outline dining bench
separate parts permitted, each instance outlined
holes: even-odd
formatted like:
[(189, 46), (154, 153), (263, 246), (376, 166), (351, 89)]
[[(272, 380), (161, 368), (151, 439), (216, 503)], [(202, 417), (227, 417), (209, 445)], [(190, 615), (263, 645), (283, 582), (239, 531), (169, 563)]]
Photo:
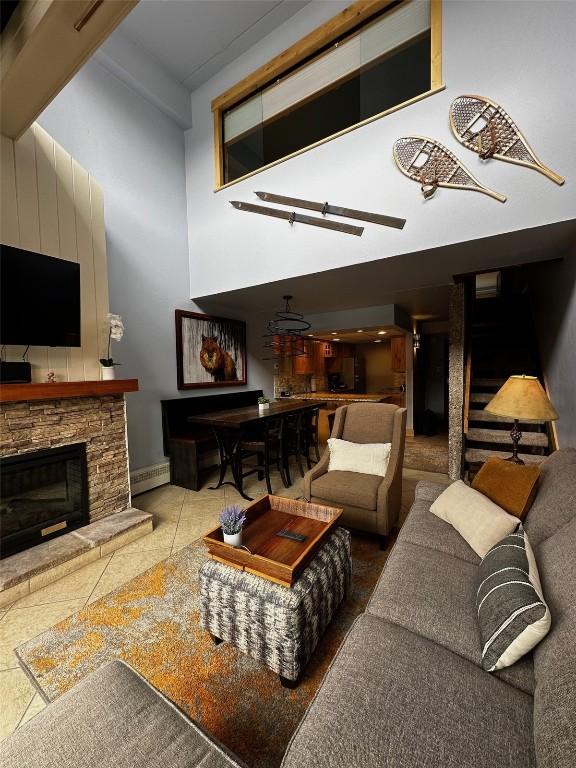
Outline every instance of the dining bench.
[(263, 394), (263, 390), (250, 390), (246, 391), (211, 395), (201, 395), (161, 400), (164, 454), (170, 459), (170, 483), (197, 492), (201, 486), (201, 459), (211, 451), (217, 450), (218, 446), (212, 429), (191, 423), (190, 417), (205, 413), (243, 407), (257, 404), (258, 400)]

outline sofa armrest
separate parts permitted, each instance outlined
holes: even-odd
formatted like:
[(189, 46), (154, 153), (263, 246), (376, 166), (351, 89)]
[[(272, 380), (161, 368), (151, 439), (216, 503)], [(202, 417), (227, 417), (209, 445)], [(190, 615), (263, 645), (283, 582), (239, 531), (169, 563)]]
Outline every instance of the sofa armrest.
[(59, 697), (0, 744), (0, 765), (6, 768), (107, 768), (199, 768), (204, 765), (213, 768), (247, 768), (244, 764), (215, 739), (187, 717), (167, 698), (124, 662), (116, 659), (90, 673), (69, 691)]
[(432, 504), (450, 484), (435, 483), (428, 481), (419, 481), (416, 486), (415, 493), (415, 498), (421, 500), (428, 502)]

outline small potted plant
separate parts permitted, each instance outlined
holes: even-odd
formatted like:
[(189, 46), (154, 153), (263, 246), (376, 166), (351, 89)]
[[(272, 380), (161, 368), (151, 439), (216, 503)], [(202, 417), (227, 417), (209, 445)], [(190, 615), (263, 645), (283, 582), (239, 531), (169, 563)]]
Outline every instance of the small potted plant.
[(224, 542), (236, 547), (240, 547), (242, 543), (242, 528), (246, 521), (244, 510), (239, 505), (228, 505), (223, 508), (219, 517), (219, 521), (222, 529)]
[(261, 413), (269, 409), (270, 405), (270, 403), (269, 399), (263, 396), (264, 397), (259, 397), (258, 400), (259, 412)]
[(120, 341), (124, 333), (124, 327), (121, 316), (116, 314), (108, 313), (106, 321), (108, 332), (107, 357), (99, 360), (102, 367), (102, 380), (111, 380), (115, 378), (114, 366), (119, 364), (114, 362), (111, 356), (111, 340)]

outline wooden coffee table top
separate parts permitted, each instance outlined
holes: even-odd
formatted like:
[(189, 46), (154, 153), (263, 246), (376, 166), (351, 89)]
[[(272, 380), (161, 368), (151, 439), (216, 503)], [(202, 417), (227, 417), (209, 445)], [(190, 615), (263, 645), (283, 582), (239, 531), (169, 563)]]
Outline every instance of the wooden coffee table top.
[[(242, 548), (236, 548), (224, 542), (220, 526), (209, 533), (203, 539), (212, 558), (230, 566), (238, 568), (286, 586), (291, 586), (316, 550), (333, 529), (342, 513), (342, 509), (273, 496), (266, 496), (251, 504), (246, 510), (247, 522), (243, 529)], [(303, 543), (276, 535), (282, 528), (307, 536)]]

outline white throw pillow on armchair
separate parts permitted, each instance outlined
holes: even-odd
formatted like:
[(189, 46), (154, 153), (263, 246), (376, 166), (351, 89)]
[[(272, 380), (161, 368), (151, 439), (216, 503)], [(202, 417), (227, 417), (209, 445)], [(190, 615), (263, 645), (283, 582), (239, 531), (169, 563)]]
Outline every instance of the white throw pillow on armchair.
[(328, 438), (328, 443), (330, 455), (328, 471), (346, 471), (380, 476), (384, 477), (387, 471), (391, 447), (391, 443), (360, 444), (336, 438)]

